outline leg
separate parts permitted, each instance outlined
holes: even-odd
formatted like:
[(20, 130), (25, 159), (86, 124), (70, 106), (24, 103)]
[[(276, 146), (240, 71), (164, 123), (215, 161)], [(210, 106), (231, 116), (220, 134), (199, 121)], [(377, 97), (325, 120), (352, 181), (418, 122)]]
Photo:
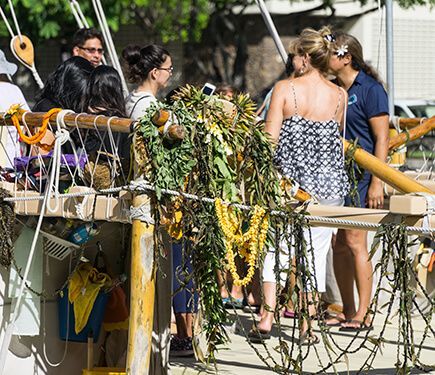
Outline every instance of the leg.
[(270, 332), (272, 328), (274, 316), (274, 312), (276, 305), (276, 282), (264, 282), (263, 285), (264, 301), (263, 306), (267, 306), (267, 310), (263, 307), (260, 321), (257, 325), (259, 330), (263, 332)]
[(289, 317), (293, 317), (294, 315), (294, 307), (292, 299), (293, 292), (296, 284), (296, 258), (292, 256), (291, 263), (291, 269), (288, 281), (288, 290), (287, 292), (288, 296), (288, 300), (285, 309), (284, 316)]
[(191, 278), (185, 286), (184, 283), (185, 276), (182, 271), (182, 268), (186, 268), (186, 273), (191, 273), (192, 271), (191, 265), (189, 259), (185, 260), (186, 264), (183, 264), (183, 250), (181, 244), (173, 244), (172, 248), (173, 264), (173, 296), (172, 300), (176, 319), (177, 333), (178, 338), (182, 339), (193, 336), (192, 330), (193, 316), (193, 312), (195, 312), (197, 307), (197, 295), (194, 291), (194, 286)]
[(188, 337), (189, 337), (188, 332), (189, 328), (187, 322), (187, 314), (185, 313), (176, 313), (175, 316), (176, 320), (177, 332), (177, 337), (181, 339)]
[[(373, 270), (371, 262), (369, 258), (367, 247), (367, 232), (359, 230), (346, 230), (346, 240), (347, 244), (352, 254), (355, 273), (355, 277), (359, 298), (359, 305), (358, 309), (353, 317), (355, 321), (363, 322), (366, 313), (370, 304), (372, 289), (372, 276)], [(352, 322), (353, 323), (342, 324), (345, 326), (349, 326), (349, 325), (358, 327), (358, 323)], [(363, 323), (370, 323), (367, 321)]]
[(226, 284), (227, 280), (226, 276), (226, 272), (225, 272), (218, 270), (216, 275), (220, 292), (223, 299), (226, 298), (228, 298), (228, 293)]
[(334, 248), (333, 249), (333, 257), (334, 271), (343, 304), (343, 314), (338, 317), (340, 319), (352, 319), (355, 314), (354, 289), (354, 280), (355, 276), (353, 259), (352, 254), (347, 244), (346, 238), (346, 230), (339, 229), (337, 234)]
[[(281, 280), (276, 280), (276, 276), (274, 272), (275, 262), (275, 251), (269, 250), (266, 255), (263, 266), (263, 288), (264, 298), (260, 322), (258, 323), (258, 327), (261, 331), (268, 332), (272, 329), (275, 307), (276, 309), (277, 282), (285, 283), (286, 274), (281, 272), (279, 278)], [(280, 270), (288, 268), (288, 252), (277, 250), (280, 252), (279, 257), (279, 264)], [(264, 308), (265, 304), (269, 308)]]
[(258, 270), (259, 269), (257, 269), (252, 280), (251, 289), (250, 293), (248, 295), (248, 299), (247, 301), (249, 305), (255, 305), (257, 306), (261, 304), (261, 294), (260, 289), (261, 291), (260, 280), (260, 274)]

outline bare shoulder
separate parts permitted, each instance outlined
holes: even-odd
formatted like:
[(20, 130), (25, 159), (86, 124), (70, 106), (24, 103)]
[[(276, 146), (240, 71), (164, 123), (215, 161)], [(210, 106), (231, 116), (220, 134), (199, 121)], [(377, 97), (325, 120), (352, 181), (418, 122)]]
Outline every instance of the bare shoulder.
[(290, 87), (290, 80), (288, 79), (283, 79), (285, 80), (278, 81), (274, 86), (274, 92), (280, 92), (280, 93), (284, 92), (288, 92), (288, 91)]

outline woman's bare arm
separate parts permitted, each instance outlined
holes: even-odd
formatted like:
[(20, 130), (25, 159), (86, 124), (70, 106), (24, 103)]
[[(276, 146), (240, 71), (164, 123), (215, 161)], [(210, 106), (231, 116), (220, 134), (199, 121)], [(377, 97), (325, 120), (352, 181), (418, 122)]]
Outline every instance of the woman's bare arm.
[(288, 82), (281, 81), (276, 84), (273, 91), (270, 107), (267, 115), (266, 122), (265, 131), (270, 134), (272, 139), (275, 143), (279, 141), (278, 140), (283, 120), (283, 114), (285, 102), (285, 98), (288, 91)]
[[(375, 156), (385, 163), (388, 155), (389, 135), (389, 116), (386, 114), (373, 117), (368, 120), (374, 137), (375, 143), (374, 156)], [(372, 176), (371, 182), (367, 194), (367, 204), (369, 208), (379, 208), (383, 206), (384, 199), (384, 195), (382, 182), (377, 176)]]

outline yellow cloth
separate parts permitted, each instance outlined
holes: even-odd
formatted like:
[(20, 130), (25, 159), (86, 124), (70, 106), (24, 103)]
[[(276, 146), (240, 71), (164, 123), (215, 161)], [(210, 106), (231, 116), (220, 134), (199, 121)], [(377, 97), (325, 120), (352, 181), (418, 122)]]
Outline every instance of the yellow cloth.
[(93, 307), (96, 298), (97, 298), (99, 291), (103, 288), (105, 284), (111, 281), (110, 277), (104, 273), (100, 273), (89, 263), (81, 263), (71, 276), (69, 283), (69, 301), (73, 304), (75, 320), (75, 332), (78, 334), (86, 325)]

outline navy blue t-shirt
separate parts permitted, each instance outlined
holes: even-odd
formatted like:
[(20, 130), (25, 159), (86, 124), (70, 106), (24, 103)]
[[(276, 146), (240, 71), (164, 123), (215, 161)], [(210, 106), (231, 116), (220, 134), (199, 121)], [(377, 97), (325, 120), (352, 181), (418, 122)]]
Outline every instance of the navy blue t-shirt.
[(360, 71), (354, 81), (348, 92), (348, 103), (346, 127), (346, 132), (345, 137), (349, 140), (354, 140), (358, 137), (358, 145), (368, 152), (374, 154), (374, 137), (368, 120), (373, 117), (389, 113), (388, 99), (387, 94), (383, 86), (372, 77), (367, 74), (363, 71)]

